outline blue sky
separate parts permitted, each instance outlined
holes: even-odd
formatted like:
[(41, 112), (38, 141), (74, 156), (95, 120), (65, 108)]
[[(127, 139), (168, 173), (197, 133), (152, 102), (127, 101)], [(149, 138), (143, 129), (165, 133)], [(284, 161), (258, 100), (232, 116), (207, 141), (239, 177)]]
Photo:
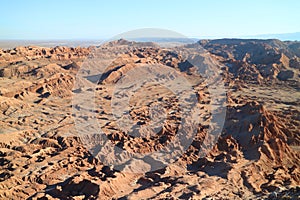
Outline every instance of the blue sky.
[(300, 27), (299, 23), (300, 15), (300, 1), (296, 0), (249, 0), (245, 1), (241, 0), (208, 0), (204, 1), (200, 0), (187, 0), (183, 1), (175, 0), (132, 0), (120, 1), (114, 0), (99, 1), (85, 0), (50, 0), (46, 1), (34, 0), (2, 0), (0, 6), (0, 39), (34, 39), (38, 40), (43, 39), (98, 39), (109, 38), (117, 34), (135, 29), (144, 28), (160, 28), (172, 30), (180, 33), (189, 37), (234, 37), (251, 35), (300, 32)]

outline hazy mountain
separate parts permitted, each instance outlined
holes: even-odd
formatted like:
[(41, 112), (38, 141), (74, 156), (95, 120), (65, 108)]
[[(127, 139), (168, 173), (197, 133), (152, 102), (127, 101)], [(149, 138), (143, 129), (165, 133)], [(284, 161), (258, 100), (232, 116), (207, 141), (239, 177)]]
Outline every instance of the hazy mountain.
[(294, 40), (300, 41), (300, 32), (296, 32), (294, 33), (290, 33), (274, 34), (264, 34), (249, 36), (241, 37), (244, 38), (248, 38), (265, 39), (278, 39), (284, 41), (296, 41)]

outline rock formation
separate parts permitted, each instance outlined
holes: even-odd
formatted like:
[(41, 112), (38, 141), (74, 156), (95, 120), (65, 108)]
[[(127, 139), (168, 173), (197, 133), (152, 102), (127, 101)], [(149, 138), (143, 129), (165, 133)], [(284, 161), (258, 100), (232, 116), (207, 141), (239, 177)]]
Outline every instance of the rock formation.
[[(112, 143), (129, 152), (145, 153), (154, 151), (173, 141), (181, 119), (178, 98), (171, 92), (157, 85), (145, 84), (129, 102), (132, 107), (128, 112), (135, 125), (142, 126), (150, 122), (153, 116), (149, 110), (150, 105), (160, 105), (167, 114), (165, 124), (156, 136), (133, 137), (120, 130), (117, 122), (112, 119), (113, 114), (111, 109), (112, 91), (111, 85), (116, 84), (124, 75), (137, 67), (149, 64), (158, 66), (163, 65), (184, 73), (188, 78), (194, 71), (193, 65), (180, 55), (162, 48), (153, 43), (139, 43), (122, 40), (112, 42), (106, 47), (121, 48), (128, 47), (129, 51), (110, 64), (104, 74), (100, 77), (87, 67), (82, 73), (86, 75), (88, 81), (77, 84), (79, 88), (73, 88), (76, 76), (88, 56), (94, 56), (91, 52), (100, 47), (78, 48), (61, 47), (47, 48), (29, 46), (0, 50), (0, 199), (167, 199), (224, 199), (299, 198), (300, 172), (300, 84), (300, 54), (298, 42), (284, 42), (277, 40), (255, 40), (223, 39), (221, 40), (201, 40), (196, 44), (201, 45), (212, 60), (219, 63), (227, 92), (227, 102), (225, 123), (217, 143), (203, 155), (200, 150), (208, 133), (211, 116), (208, 108), (212, 96), (206, 87), (196, 87), (199, 107), (201, 111), (200, 116), (203, 121), (187, 150), (172, 163), (160, 169), (144, 173), (133, 173), (116, 169), (103, 163), (99, 157), (95, 157), (76, 130), (72, 109), (87, 109), (74, 106), (72, 102), (75, 93), (82, 90), (89, 91), (91, 86), (95, 87), (98, 106), (93, 110), (101, 128)], [(92, 116), (84, 116), (81, 120), (91, 120)], [(115, 49), (102, 55), (108, 57)], [(91, 135), (90, 139), (97, 141), (98, 137)]]

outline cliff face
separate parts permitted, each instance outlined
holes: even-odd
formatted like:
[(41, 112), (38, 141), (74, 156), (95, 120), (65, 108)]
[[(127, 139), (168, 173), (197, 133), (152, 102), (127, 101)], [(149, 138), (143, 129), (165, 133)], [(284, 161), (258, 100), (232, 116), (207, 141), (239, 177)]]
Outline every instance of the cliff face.
[[(253, 40), (223, 39), (221, 40), (203, 40), (198, 43), (207, 51), (198, 58), (205, 62), (219, 62), (226, 89), (226, 116), (223, 129), (215, 144), (203, 154), (200, 150), (210, 129), (212, 92), (205, 87), (203, 76), (194, 88), (200, 113), (201, 122), (194, 137), (186, 151), (169, 165), (147, 173), (132, 173), (136, 170), (124, 165), (124, 170), (117, 170), (103, 163), (83, 140), (75, 125), (72, 109), (92, 110), (95, 116), (81, 116), (79, 120), (91, 122), (94, 118), (112, 143), (131, 153), (149, 153), (173, 142), (180, 126), (182, 115), (178, 98), (173, 92), (159, 85), (144, 84), (130, 99), (128, 113), (135, 126), (146, 126), (163, 111), (167, 113), (163, 125), (156, 135), (149, 135), (150, 130), (146, 129), (136, 133), (144, 137), (132, 137), (125, 131), (120, 129), (120, 124), (113, 118), (112, 101), (114, 92), (113, 87), (127, 74), (146, 65), (165, 66), (179, 71), (192, 81), (194, 66), (181, 55), (161, 48), (153, 43), (142, 44), (123, 40), (115, 41), (106, 46), (101, 55), (106, 59), (119, 48), (128, 48), (128, 51), (109, 64), (103, 76), (99, 77), (95, 69), (89, 68), (81, 69), (86, 60), (97, 47), (83, 48), (56, 47), (52, 48), (30, 47), (19, 47), (9, 50), (0, 50), (0, 199), (22, 199), (26, 198), (39, 199), (101, 199), (124, 198), (136, 199), (147, 198), (160, 199), (164, 198), (171, 199), (233, 198), (240, 199), (269, 198), (299, 195), (300, 173), (300, 158), (299, 154), (300, 134), (300, 101), (299, 84), (300, 72), (299, 43), (274, 40)], [(89, 108), (74, 105), (74, 94), (84, 91), (93, 91), (94, 87), (97, 107)], [(86, 79), (75, 85), (76, 75), (80, 70)], [(91, 145), (99, 140), (99, 136), (91, 134), (88, 139)], [(113, 152), (107, 152), (106, 156), (110, 161)], [(153, 111), (151, 106), (161, 108)], [(140, 78), (138, 73), (134, 75), (136, 79)]]

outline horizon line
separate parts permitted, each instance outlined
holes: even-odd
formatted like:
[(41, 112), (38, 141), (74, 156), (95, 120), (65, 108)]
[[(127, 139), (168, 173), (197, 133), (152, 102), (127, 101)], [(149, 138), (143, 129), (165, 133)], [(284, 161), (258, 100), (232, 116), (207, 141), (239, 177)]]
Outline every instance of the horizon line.
[[(277, 39), (281, 40), (281, 39), (276, 37), (288, 36), (296, 34), (299, 34), (299, 40), (300, 38), (300, 32), (290, 32), (286, 33), (265, 33), (253, 35), (249, 35), (229, 36), (208, 36), (210, 35), (203, 36), (196, 36), (176, 37), (137, 37), (134, 39), (145, 38), (165, 38), (170, 39), (168, 38), (181, 39), (231, 39)], [(0, 38), (0, 41), (81, 41), (92, 41), (101, 40), (101, 41), (105, 40), (109, 40), (113, 38), (114, 37), (98, 37), (100, 38), (92, 37), (78, 37), (76, 38), (42, 38), (38, 39), (22, 38)]]

